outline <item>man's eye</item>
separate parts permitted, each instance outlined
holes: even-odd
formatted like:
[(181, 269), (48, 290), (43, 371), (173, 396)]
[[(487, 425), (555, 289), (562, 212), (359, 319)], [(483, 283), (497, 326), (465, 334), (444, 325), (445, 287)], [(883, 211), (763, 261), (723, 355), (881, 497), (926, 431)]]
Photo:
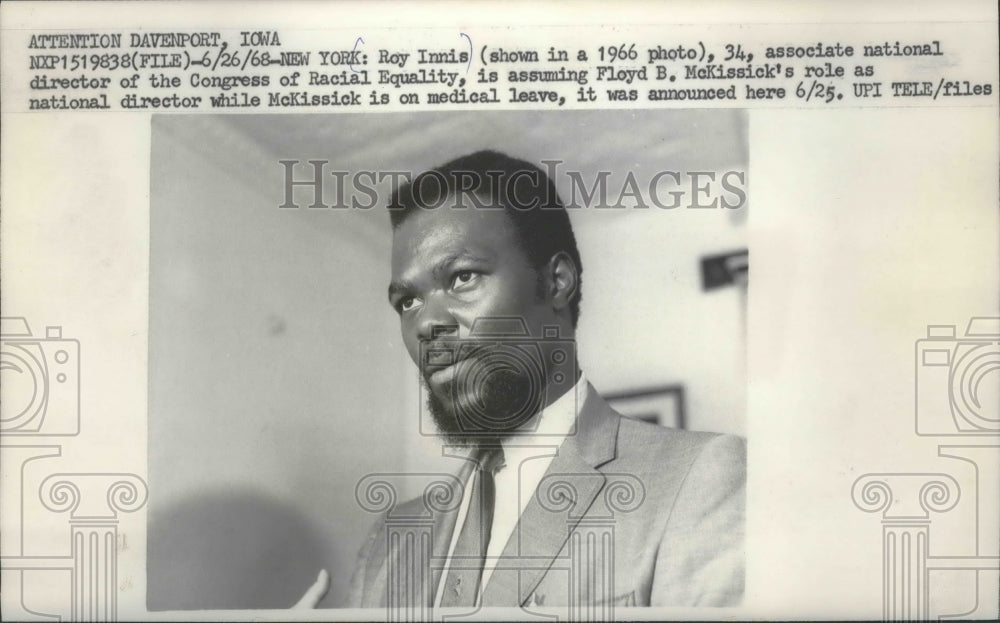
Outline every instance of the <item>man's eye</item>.
[(469, 284), (476, 278), (476, 273), (472, 271), (466, 270), (455, 273), (452, 279), (452, 287), (455, 288)]
[(399, 311), (408, 311), (414, 308), (417, 304), (417, 299), (414, 297), (405, 297), (399, 300), (398, 307)]

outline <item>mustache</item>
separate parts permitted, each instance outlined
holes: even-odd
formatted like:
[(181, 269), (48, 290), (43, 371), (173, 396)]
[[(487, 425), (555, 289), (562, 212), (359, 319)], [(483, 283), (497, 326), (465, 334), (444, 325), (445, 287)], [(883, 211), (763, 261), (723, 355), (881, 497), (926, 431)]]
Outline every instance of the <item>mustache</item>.
[(436, 371), (471, 360), (484, 355), (498, 346), (495, 340), (467, 339), (456, 338), (445, 340), (429, 340), (421, 343), (420, 348), (422, 355), (419, 365), (421, 371), (426, 377)]

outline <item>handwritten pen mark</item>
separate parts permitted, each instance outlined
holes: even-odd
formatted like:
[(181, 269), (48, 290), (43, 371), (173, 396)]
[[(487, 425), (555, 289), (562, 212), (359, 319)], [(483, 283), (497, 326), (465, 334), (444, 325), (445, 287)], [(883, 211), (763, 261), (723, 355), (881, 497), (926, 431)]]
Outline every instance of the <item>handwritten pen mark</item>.
[(460, 35), (465, 38), (466, 38), (469, 43), (469, 59), (467, 63), (466, 74), (470, 71), (473, 54), (473, 46), (470, 35), (460, 31)]
[(363, 44), (365, 43), (362, 37), (360, 35), (356, 40), (354, 46), (352, 50), (351, 61), (348, 65), (350, 70), (354, 73), (360, 73), (359, 70), (356, 70), (353, 65), (354, 56), (354, 52), (356, 52), (359, 44)]

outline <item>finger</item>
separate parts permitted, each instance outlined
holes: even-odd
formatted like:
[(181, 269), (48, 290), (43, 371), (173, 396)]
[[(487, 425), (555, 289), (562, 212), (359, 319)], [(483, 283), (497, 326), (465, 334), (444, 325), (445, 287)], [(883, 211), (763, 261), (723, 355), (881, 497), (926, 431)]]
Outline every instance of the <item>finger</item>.
[(325, 569), (321, 569), (314, 584), (310, 586), (300, 599), (292, 608), (295, 609), (314, 609), (329, 589), (330, 582), (330, 578), (328, 573)]

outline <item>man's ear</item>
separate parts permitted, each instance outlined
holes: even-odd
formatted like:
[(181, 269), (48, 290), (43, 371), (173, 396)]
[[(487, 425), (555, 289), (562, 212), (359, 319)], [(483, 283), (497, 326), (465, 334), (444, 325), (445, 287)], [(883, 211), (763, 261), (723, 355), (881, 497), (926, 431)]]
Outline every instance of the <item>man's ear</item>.
[(553, 305), (556, 310), (568, 309), (577, 291), (579, 280), (577, 267), (568, 253), (561, 251), (551, 257), (547, 267), (549, 281), (548, 286)]

